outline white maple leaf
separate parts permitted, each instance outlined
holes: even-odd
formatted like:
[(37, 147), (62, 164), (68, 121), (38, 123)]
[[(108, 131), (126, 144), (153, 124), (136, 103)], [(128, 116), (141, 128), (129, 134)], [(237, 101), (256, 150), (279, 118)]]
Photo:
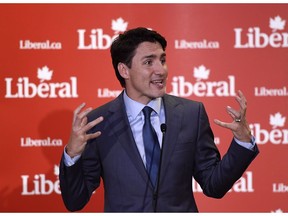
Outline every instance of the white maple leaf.
[(199, 81), (202, 79), (208, 79), (210, 72), (210, 70), (209, 69), (205, 69), (207, 68), (203, 65), (199, 66), (198, 68), (196, 67), (194, 67), (194, 76), (198, 82)]
[(270, 18), (269, 26), (272, 30), (274, 32), (278, 30), (283, 30), (285, 26), (286, 21), (284, 20), (282, 20), (282, 19), (279, 15), (277, 16), (273, 19), (274, 18)]
[(284, 212), (280, 209), (278, 209), (274, 211), (271, 211), (271, 213), (282, 213)]
[(58, 176), (59, 174), (59, 166), (58, 165), (54, 165), (54, 175)]
[(270, 116), (270, 125), (271, 125), (273, 129), (277, 127), (283, 127), (285, 123), (286, 119), (286, 117), (282, 117), (281, 113), (279, 112), (275, 113), (277, 114), (271, 115)]
[(42, 82), (45, 80), (51, 80), (53, 72), (54, 71), (50, 70), (47, 66), (45, 66), (41, 68), (38, 68), (37, 73), (37, 78), (41, 80), (39, 81)]
[(115, 34), (119, 34), (117, 33), (122, 32), (126, 31), (128, 24), (128, 22), (125, 22), (124, 19), (122, 19), (121, 17), (116, 20), (112, 20), (112, 30), (114, 30)]

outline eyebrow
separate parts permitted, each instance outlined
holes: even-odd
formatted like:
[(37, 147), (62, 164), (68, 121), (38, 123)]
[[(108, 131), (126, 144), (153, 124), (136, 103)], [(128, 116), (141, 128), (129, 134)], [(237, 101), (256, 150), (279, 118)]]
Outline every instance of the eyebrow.
[[(141, 60), (143, 60), (149, 58), (156, 58), (157, 56), (153, 54), (149, 55), (148, 55), (141, 58)], [(161, 54), (160, 58), (165, 57), (166, 57), (166, 53), (165, 52)]]

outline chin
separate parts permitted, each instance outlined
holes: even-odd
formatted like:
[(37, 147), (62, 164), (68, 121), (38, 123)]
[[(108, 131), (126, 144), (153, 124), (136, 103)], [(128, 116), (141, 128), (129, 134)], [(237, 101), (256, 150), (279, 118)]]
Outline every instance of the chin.
[(162, 97), (165, 95), (166, 91), (167, 90), (162, 90), (164, 91), (157, 92), (156, 95), (155, 93), (153, 98), (157, 98)]

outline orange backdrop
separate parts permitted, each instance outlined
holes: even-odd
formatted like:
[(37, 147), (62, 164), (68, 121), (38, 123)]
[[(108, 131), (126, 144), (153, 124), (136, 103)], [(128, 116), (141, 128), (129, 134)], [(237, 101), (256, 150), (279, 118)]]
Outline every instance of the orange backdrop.
[[(115, 77), (111, 62), (109, 50), (113, 38), (125, 30), (140, 26), (155, 29), (165, 36), (168, 42), (167, 55), (169, 71), (168, 92), (178, 96), (202, 101), (206, 107), (215, 136), (215, 141), (223, 155), (227, 150), (232, 134), (214, 124), (212, 119), (217, 118), (226, 121), (231, 121), (224, 108), (228, 105), (237, 107), (234, 97), (239, 88), (243, 91), (248, 101), (247, 117), (260, 149), (260, 154), (227, 195), (221, 200), (212, 199), (204, 196), (198, 184), (193, 181), (193, 187), (200, 212), (288, 212), (288, 131), (287, 127), (288, 36), (288, 4), (283, 4), (0, 4), (0, 98), (1, 140), (0, 163), (1, 167), (0, 212), (66, 212), (61, 199), (58, 176), (59, 161), (70, 132), (73, 111), (80, 103), (85, 102), (90, 106), (96, 107), (116, 97), (122, 89)], [(88, 212), (103, 212), (103, 189), (101, 185), (83, 211)]]

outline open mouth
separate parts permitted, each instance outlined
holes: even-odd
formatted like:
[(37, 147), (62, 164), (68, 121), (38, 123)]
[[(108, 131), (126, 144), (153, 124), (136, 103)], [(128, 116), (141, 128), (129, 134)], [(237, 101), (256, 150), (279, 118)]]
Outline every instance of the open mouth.
[(152, 80), (151, 82), (152, 84), (157, 86), (158, 88), (162, 88), (164, 85), (164, 80), (162, 79), (158, 79), (156, 80)]

